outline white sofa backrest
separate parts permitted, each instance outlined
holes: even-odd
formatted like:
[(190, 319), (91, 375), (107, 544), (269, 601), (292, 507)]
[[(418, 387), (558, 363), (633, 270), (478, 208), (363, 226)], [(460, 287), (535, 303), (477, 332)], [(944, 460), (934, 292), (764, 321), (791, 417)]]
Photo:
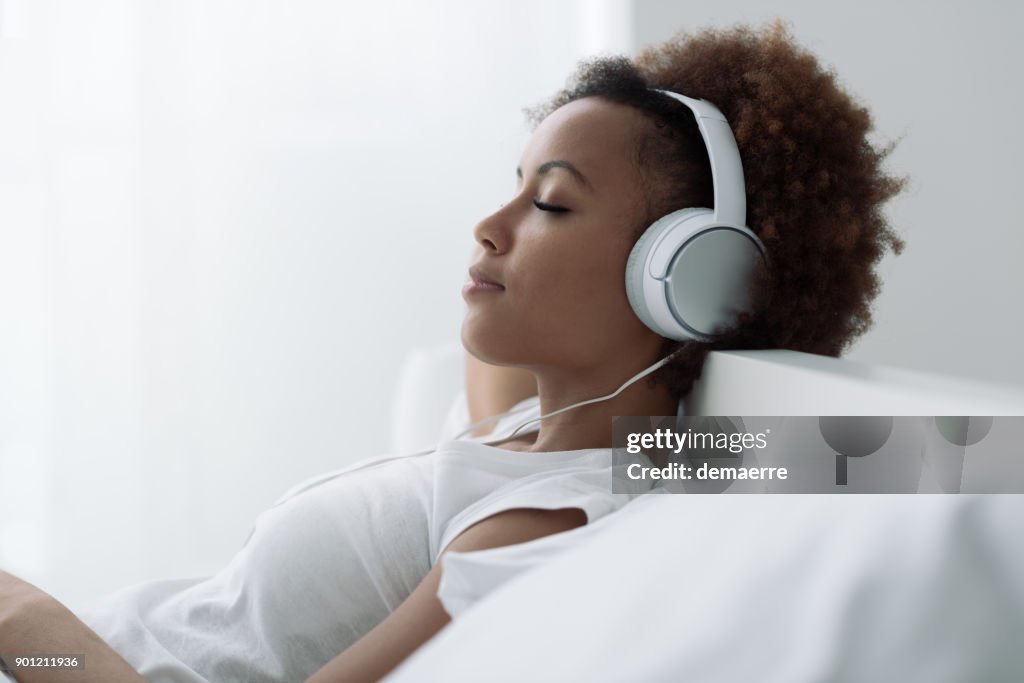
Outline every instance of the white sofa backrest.
[(785, 350), (718, 352), (710, 354), (701, 377), (688, 398), (687, 413), (702, 415), (770, 415), (774, 416), (817, 415), (951, 415), (974, 416), (1024, 415), (1024, 388), (998, 385)]
[[(979, 416), (1024, 415), (1024, 388), (996, 385), (785, 350), (712, 352), (687, 402), (687, 413), (699, 415), (769, 416), (813, 415), (952, 415)], [(399, 454), (435, 444), (445, 418), (464, 383), (463, 349), (459, 343), (416, 351), (407, 358), (400, 376), (393, 407), (391, 449)]]

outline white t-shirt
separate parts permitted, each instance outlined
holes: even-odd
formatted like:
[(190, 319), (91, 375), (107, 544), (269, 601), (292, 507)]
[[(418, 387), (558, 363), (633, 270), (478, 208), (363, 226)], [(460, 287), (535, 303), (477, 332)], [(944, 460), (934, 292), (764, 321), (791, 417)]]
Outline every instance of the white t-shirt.
[[(388, 616), (424, 578), (448, 543), (472, 524), (506, 509), (580, 507), (591, 522), (616, 510), (649, 488), (649, 484), (629, 480), (608, 449), (538, 453), (510, 451), (471, 440), (446, 440), (428, 455), (366, 459), (337, 472), (301, 484), (258, 517), (248, 540), (226, 567), (212, 577), (152, 581), (121, 589), (86, 606), (77, 615), (152, 683), (256, 683), (304, 680)], [(535, 398), (520, 405), (527, 410), (502, 420), (487, 440), (495, 439), (537, 412)], [(446, 432), (464, 423), (464, 406), (450, 414)]]

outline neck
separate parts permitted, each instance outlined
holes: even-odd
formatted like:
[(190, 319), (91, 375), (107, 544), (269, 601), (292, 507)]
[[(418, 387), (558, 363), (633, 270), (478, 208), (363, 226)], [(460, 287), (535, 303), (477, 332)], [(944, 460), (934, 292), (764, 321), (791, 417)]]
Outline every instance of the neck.
[[(612, 418), (616, 416), (637, 416), (672, 415), (676, 413), (677, 401), (663, 383), (651, 389), (648, 375), (634, 382), (614, 398), (576, 408), (542, 420), (536, 440), (524, 450), (539, 452), (612, 447)], [(569, 375), (551, 372), (537, 371), (537, 379), (541, 416), (575, 403), (612, 393), (628, 379), (645, 368), (648, 364), (633, 368), (618, 366), (610, 370), (577, 371)]]

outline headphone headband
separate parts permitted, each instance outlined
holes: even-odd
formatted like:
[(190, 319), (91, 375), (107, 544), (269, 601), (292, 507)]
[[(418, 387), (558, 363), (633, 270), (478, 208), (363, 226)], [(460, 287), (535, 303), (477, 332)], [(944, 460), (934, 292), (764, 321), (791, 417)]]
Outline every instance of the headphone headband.
[(750, 278), (757, 263), (766, 261), (765, 249), (759, 239), (746, 225), (746, 201), (744, 177), (738, 148), (727, 120), (716, 106), (704, 100), (687, 97), (671, 91), (652, 89), (684, 104), (694, 115), (708, 154), (712, 175), (714, 208), (692, 207), (680, 209), (658, 219), (638, 239), (627, 260), (625, 281), (627, 296), (634, 311), (641, 321), (658, 334), (671, 339), (710, 341), (722, 330), (733, 325), (738, 314), (747, 308)]
[(711, 167), (714, 203), (714, 214), (716, 222), (743, 226), (746, 222), (746, 208), (744, 176), (738, 149), (731, 129), (724, 116), (716, 106), (706, 100), (691, 98), (671, 91), (651, 88), (686, 105), (694, 114), (708, 154)]

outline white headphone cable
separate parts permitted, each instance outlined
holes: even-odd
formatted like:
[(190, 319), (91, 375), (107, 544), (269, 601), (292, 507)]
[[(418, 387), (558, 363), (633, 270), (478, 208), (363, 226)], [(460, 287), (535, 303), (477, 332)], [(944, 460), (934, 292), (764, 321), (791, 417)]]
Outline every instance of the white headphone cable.
[(504, 418), (513, 414), (525, 411), (533, 407), (531, 403), (517, 407), (513, 407), (512, 409), (484, 419), (470, 425), (465, 429), (448, 440), (457, 440), (463, 436), (479, 427)]
[(576, 403), (529, 420), (520, 424), (506, 437), (503, 440), (511, 439), (521, 429), (527, 425), (568, 411), (582, 406), (608, 400), (618, 395), (632, 384), (655, 371), (668, 363), (680, 351), (677, 350), (632, 377), (613, 392), (609, 394)]
[[(299, 494), (344, 474), (386, 462), (416, 456), (426, 455), (437, 450), (440, 443), (433, 447), (417, 452), (385, 457), (372, 458), (365, 461), (361, 461), (321, 475), (293, 487), (277, 500), (271, 507), (279, 505)], [(679, 351), (677, 350), (635, 375), (613, 392), (607, 395), (579, 402), (526, 421), (517, 426), (511, 434), (487, 441), (479, 442), (484, 446), (509, 440), (525, 426), (547, 418), (582, 406), (607, 400), (615, 397), (632, 384), (655, 371), (669, 362)], [(485, 419), (473, 424), (450, 440), (455, 440), (477, 427), (531, 408), (531, 403)]]

